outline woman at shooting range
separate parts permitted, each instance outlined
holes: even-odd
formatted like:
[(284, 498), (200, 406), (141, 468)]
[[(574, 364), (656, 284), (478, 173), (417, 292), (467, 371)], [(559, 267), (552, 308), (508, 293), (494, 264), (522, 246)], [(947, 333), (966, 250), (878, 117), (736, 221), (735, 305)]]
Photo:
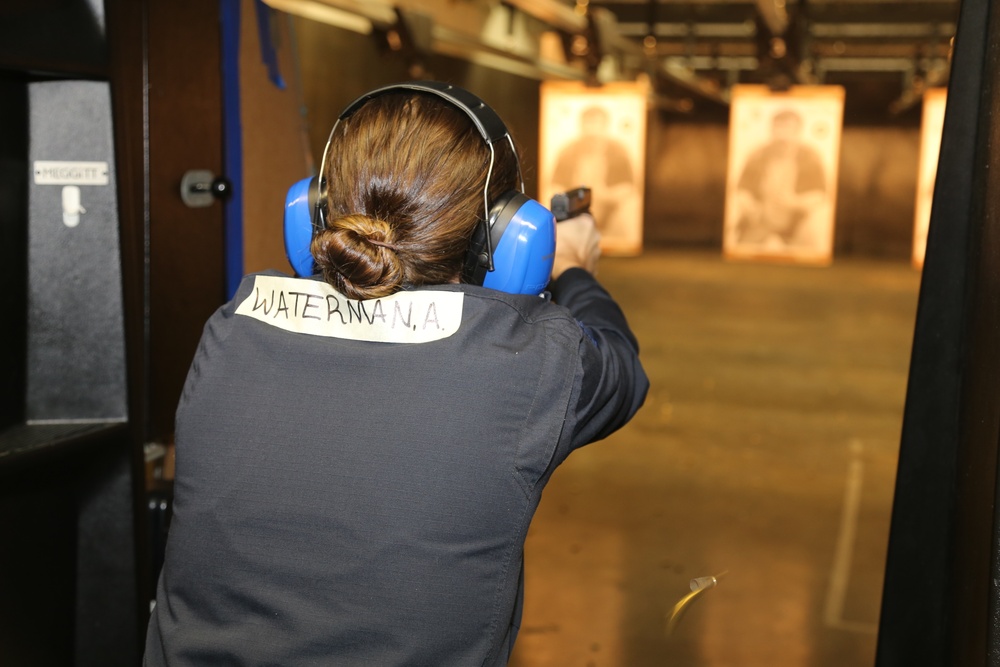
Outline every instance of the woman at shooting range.
[[(574, 449), (603, 438), (626, 423), (643, 403), (648, 384), (638, 359), (638, 346), (620, 309), (594, 278), (598, 237), (589, 214), (556, 225), (545, 209), (522, 195), (517, 154), (498, 116), (469, 93), (443, 84), (421, 83), (382, 88), (356, 101), (340, 116), (325, 152), (310, 244), (317, 275), (293, 278), (273, 271), (245, 277), (234, 298), (208, 320), (177, 410), (175, 506), (145, 652), (145, 665), (506, 665), (520, 623), (523, 543), (543, 488), (555, 469)], [(526, 240), (530, 270), (545, 272), (540, 287), (508, 275), (507, 246)], [(556, 228), (556, 257), (543, 239)], [(542, 250), (530, 246), (534, 233), (541, 234)], [(494, 238), (501, 221), (509, 219), (508, 230)], [(501, 275), (502, 288), (488, 286)]]

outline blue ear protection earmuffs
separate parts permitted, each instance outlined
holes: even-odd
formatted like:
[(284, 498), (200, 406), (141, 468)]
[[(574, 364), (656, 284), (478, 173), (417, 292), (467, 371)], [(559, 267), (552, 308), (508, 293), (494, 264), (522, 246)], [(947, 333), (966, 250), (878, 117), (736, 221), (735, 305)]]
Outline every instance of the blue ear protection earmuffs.
[[(468, 116), (490, 150), (490, 160), (484, 192), (484, 219), (473, 234), (462, 272), (462, 282), (517, 294), (540, 294), (547, 285), (553, 265), (555, 248), (555, 219), (550, 210), (523, 194), (523, 179), (519, 176), (521, 190), (507, 192), (491, 204), (488, 194), (495, 154), (494, 143), (506, 139), (516, 156), (516, 149), (506, 127), (497, 114), (480, 99), (468, 91), (443, 83), (426, 81), (392, 85), (369, 92), (351, 103), (340, 115), (330, 134), (331, 140), (340, 122), (348, 118), (372, 98), (391, 92), (414, 91), (433, 94), (449, 102)], [(328, 139), (318, 176), (299, 181), (290, 188), (286, 200), (284, 220), (284, 237), (287, 256), (296, 275), (311, 276), (315, 271), (310, 247), (314, 232), (325, 228), (325, 180), (323, 176), (330, 141)]]

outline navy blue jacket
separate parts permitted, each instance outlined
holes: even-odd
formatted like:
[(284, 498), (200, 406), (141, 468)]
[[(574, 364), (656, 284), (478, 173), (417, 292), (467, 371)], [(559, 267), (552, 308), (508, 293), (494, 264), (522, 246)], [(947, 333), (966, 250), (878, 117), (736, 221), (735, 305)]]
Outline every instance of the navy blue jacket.
[(506, 664), (519, 624), (522, 551), (529, 523), (552, 471), (577, 447), (601, 439), (627, 422), (643, 402), (648, 384), (638, 360), (638, 347), (617, 304), (587, 272), (574, 268), (552, 285), (552, 301), (465, 285), (422, 287), (378, 302), (349, 302), (321, 282), (261, 274), (245, 278), (234, 300), (215, 313), (206, 326), (177, 411), (175, 504), (165, 561), (149, 626), (145, 658), (147, 665), (359, 665), (493, 666)]

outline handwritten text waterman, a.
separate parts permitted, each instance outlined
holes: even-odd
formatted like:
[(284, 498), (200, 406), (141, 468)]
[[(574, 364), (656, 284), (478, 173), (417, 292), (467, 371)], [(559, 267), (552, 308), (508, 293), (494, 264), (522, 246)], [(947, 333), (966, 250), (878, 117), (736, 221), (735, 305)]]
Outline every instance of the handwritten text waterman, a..
[(423, 290), (399, 292), (389, 297), (367, 300), (353, 300), (339, 293), (326, 283), (313, 280), (274, 276), (259, 275), (254, 277), (254, 286), (249, 296), (240, 303), (236, 312), (291, 332), (355, 340), (397, 343), (421, 343), (447, 338), (457, 331), (461, 323), (464, 300), (463, 292)]

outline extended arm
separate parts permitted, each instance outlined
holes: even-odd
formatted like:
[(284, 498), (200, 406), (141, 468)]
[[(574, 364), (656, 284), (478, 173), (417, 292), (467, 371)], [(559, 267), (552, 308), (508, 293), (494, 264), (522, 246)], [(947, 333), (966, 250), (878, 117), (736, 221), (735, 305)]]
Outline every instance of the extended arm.
[[(593, 276), (599, 251), (595, 253), (592, 246), (600, 238), (587, 229), (594, 225), (591, 216), (581, 216), (560, 224), (557, 229), (557, 266), (553, 273), (555, 279), (550, 285), (553, 301), (567, 308), (578, 322), (585, 335), (581, 338), (580, 357), (583, 374), (577, 402), (573, 446), (579, 446), (605, 437), (628, 422), (643, 403), (649, 384), (638, 358), (638, 344), (619, 306)], [(573, 226), (563, 227), (572, 221)]]

